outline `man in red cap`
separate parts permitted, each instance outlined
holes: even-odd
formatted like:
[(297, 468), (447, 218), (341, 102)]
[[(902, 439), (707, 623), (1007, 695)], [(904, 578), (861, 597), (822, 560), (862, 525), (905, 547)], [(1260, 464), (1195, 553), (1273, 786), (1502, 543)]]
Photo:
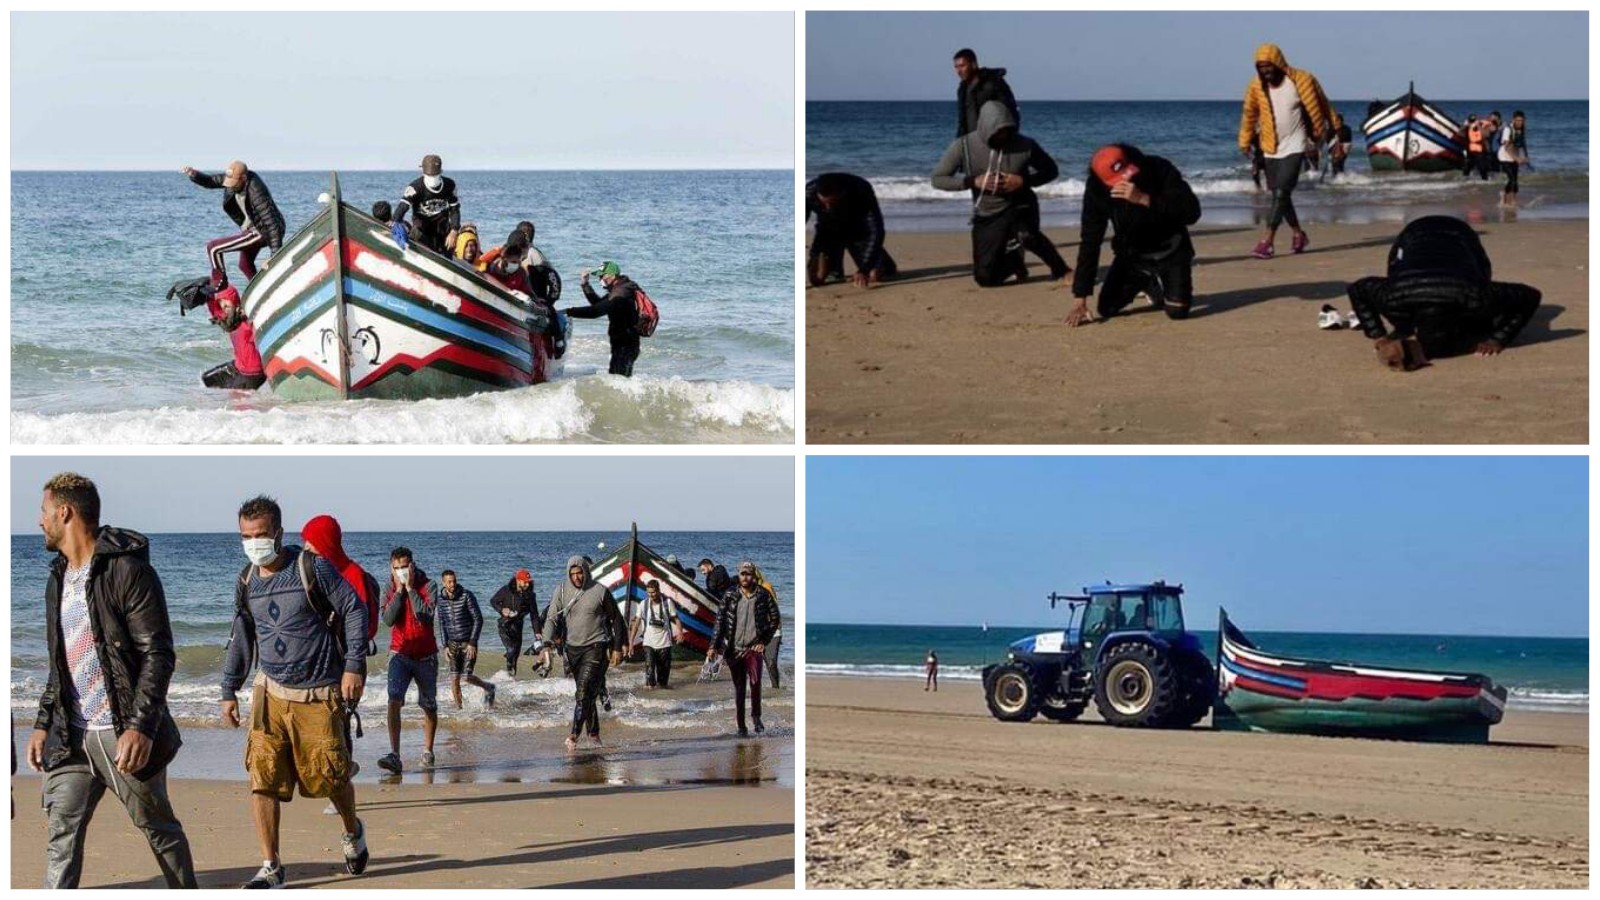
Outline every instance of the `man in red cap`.
[(1195, 253), (1187, 228), (1200, 219), (1200, 203), (1175, 166), (1164, 158), (1147, 155), (1127, 143), (1102, 146), (1093, 156), (1083, 198), (1081, 241), (1073, 291), (1076, 301), (1065, 322), (1072, 328), (1094, 320), (1086, 302), (1094, 289), (1101, 249), (1108, 222), (1115, 229), (1112, 240), (1113, 260), (1100, 293), (1097, 315), (1109, 318), (1128, 306), (1138, 294), (1144, 293), (1173, 320), (1187, 317), (1193, 299), (1192, 270)]
[[(491, 598), (491, 604), (499, 615), (497, 628), (505, 649), (506, 668), (509, 675), (515, 677), (523, 642), (524, 622), (531, 619), (534, 634), (538, 636), (543, 624), (539, 612), (534, 582), (528, 569), (519, 569), (507, 584), (501, 587)], [(536, 652), (538, 641), (536, 636), (535, 648), (529, 652)]]

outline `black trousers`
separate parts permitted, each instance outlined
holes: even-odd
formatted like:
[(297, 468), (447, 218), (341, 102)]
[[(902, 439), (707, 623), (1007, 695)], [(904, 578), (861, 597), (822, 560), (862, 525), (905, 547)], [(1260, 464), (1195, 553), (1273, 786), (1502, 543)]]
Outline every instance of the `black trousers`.
[(1040, 232), (1040, 209), (1035, 203), (1012, 207), (989, 217), (973, 217), (972, 225), (973, 278), (982, 287), (1000, 286), (1009, 278), (1025, 273), (1024, 249), (1034, 254), (1049, 267), (1052, 279), (1064, 277), (1071, 269), (1051, 242)]
[(524, 614), (520, 614), (513, 618), (499, 617), (497, 624), (498, 632), (504, 647), (506, 663), (506, 668), (509, 674), (516, 675), (518, 662), (523, 642), (524, 624), (525, 618)]
[(1504, 190), (1505, 194), (1517, 194), (1519, 191), (1519, 184), (1518, 180), (1519, 170), (1519, 163), (1515, 162), (1501, 162), (1502, 171), (1507, 175), (1507, 181)]
[(646, 648), (647, 662), (646, 674), (647, 678), (647, 685), (664, 688), (669, 686), (673, 648), (669, 647), (664, 649)]
[(748, 692), (750, 715), (758, 724), (761, 719), (761, 687), (764, 664), (760, 656), (753, 653), (743, 652), (729, 656), (726, 660), (735, 691), (736, 715), (737, 726), (740, 731), (746, 730), (746, 697)]
[(897, 265), (887, 250), (879, 246), (876, 259), (868, 259), (871, 242), (868, 235), (860, 233), (849, 233), (819, 226), (814, 236), (809, 255), (808, 272), (813, 271), (818, 258), (827, 260), (827, 273), (829, 277), (844, 277), (843, 259), (847, 252), (859, 271), (866, 272), (877, 270), (882, 278), (887, 279), (898, 273)]
[(1272, 194), (1272, 205), (1268, 223), (1269, 228), (1276, 229), (1285, 221), (1294, 229), (1299, 230), (1299, 221), (1292, 200), (1292, 194), (1298, 182), (1305, 158), (1302, 152), (1283, 157), (1266, 159), (1265, 170), (1268, 187)]
[(609, 374), (631, 377), (633, 373), (633, 367), (640, 354), (640, 345), (636, 342), (621, 344), (615, 342), (611, 343), (611, 351), (610, 362), (608, 370)]
[(577, 647), (568, 647), (567, 662), (576, 684), (576, 694), (570, 735), (576, 737), (586, 728), (591, 737), (599, 738), (598, 704), (609, 662), (607, 644), (593, 644)]
[(450, 231), (447, 217), (442, 216), (429, 220), (413, 215), (409, 237), (410, 241), (422, 244), (439, 254), (448, 257), (453, 256), (453, 248), (448, 248), (446, 240)]
[[(1438, 303), (1419, 302), (1414, 292), (1404, 304), (1391, 299), (1393, 292), (1398, 292), (1395, 279), (1368, 277), (1351, 284), (1346, 291), (1368, 337), (1380, 337), (1385, 333), (1384, 322), (1389, 324), (1389, 333), (1398, 339), (1415, 335), (1430, 358), (1442, 358), (1471, 352), (1480, 341), (1491, 339), (1508, 347), (1532, 319), (1542, 299), (1542, 292), (1529, 286), (1515, 283), (1493, 282), (1487, 288), (1475, 287), (1464, 282), (1454, 286), (1440, 280), (1429, 288), (1441, 298)], [(1452, 291), (1458, 296), (1472, 290), (1490, 290), (1488, 305), (1482, 312), (1474, 312), (1450, 300)]]
[(1193, 298), (1192, 274), (1193, 256), (1188, 253), (1175, 253), (1170, 257), (1154, 260), (1145, 260), (1122, 255), (1115, 257), (1102, 286), (1098, 302), (1098, 314), (1103, 318), (1114, 316), (1127, 307), (1139, 293), (1146, 293), (1172, 319), (1182, 319), (1188, 316)]

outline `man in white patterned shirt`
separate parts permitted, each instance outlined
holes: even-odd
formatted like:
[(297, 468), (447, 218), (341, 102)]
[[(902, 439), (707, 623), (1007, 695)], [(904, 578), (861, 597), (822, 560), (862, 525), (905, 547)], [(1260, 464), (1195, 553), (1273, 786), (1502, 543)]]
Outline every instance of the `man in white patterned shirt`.
[(45, 593), (50, 670), (27, 753), (29, 766), (45, 773), (43, 795), (48, 825), (46, 888), (76, 888), (81, 877), (85, 834), (94, 809), (109, 788), (147, 839), (169, 888), (196, 888), (190, 845), (168, 799), (165, 771), (182, 742), (165, 702), (176, 659), (161, 580), (149, 563), (149, 541), (138, 532), (99, 525), (100, 499), (94, 483), (81, 475), (63, 472), (45, 484), (40, 521), (48, 550), (56, 551)]

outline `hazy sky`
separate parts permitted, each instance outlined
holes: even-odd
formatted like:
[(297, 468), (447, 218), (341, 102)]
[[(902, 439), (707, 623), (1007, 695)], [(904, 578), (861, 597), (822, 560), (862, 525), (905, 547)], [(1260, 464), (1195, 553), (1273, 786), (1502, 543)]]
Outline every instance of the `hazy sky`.
[(189, 164), (211, 172), (238, 157), (261, 169), (394, 169), (415, 167), (424, 153), (440, 153), (449, 169), (794, 168), (795, 31), (792, 13), (653, 14), (473, 13), (90, 14), (12, 13), (11, 18), (11, 164), (14, 169), (167, 169)]
[(1418, 92), (1429, 98), (1499, 100), (1588, 98), (1588, 14), (1531, 12), (1304, 13), (1275, 8), (1252, 12), (1032, 13), (808, 13), (806, 25), (806, 100), (951, 100), (956, 88), (950, 57), (962, 46), (974, 48), (982, 65), (1004, 67), (1019, 100), (1081, 100), (1240, 99), (1252, 71), (1254, 47), (1267, 40), (1280, 44), (1290, 64), (1311, 70), (1334, 99), (1394, 98), (1415, 78)]
[(1316, 457), (1048, 457), (813, 457), (807, 462), (806, 617), (811, 622), (955, 625), (1059, 626), (1065, 613), (1052, 613), (1045, 598), (1053, 591), (1073, 594), (1092, 583), (1166, 580), (1186, 585), (1185, 618), (1196, 629), (1214, 629), (1219, 604), (1245, 629), (1583, 637), (1588, 625), (1588, 460), (1583, 457), (1348, 457)]
[(794, 460), (786, 457), (588, 457), (504, 456), (482, 457), (398, 456), (342, 457), (240, 455), (169, 457), (12, 457), (12, 534), (36, 533), (42, 484), (60, 470), (77, 471), (95, 480), (102, 497), (102, 521), (146, 532), (215, 532), (235, 529), (237, 508), (245, 498), (264, 492), (278, 499), (292, 527), (321, 512), (335, 515), (347, 531), (625, 530), (632, 520), (648, 531), (789, 531), (794, 529)]

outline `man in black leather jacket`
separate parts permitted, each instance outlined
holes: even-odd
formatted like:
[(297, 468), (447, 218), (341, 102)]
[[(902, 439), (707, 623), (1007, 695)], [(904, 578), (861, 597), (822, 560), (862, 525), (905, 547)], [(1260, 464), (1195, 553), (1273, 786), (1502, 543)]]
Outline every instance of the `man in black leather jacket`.
[(1020, 126), (1020, 111), (1014, 95), (1005, 78), (1006, 68), (979, 68), (975, 52), (969, 48), (962, 48), (953, 56), (953, 66), (959, 82), (957, 94), (958, 116), (958, 128), (956, 134), (958, 138), (976, 129), (980, 111), (985, 103), (996, 100), (1002, 103), (1010, 110), (1012, 121)]
[(26, 756), (32, 769), (45, 773), (43, 791), (48, 823), (46, 888), (77, 888), (82, 869), (84, 839), (92, 813), (105, 791), (112, 790), (147, 839), (169, 888), (196, 888), (190, 845), (168, 799), (165, 771), (182, 742), (167, 706), (167, 692), (177, 660), (161, 580), (149, 563), (149, 541), (138, 532), (99, 525), (99, 495), (93, 482), (79, 474), (61, 473), (45, 484), (40, 522), (48, 549), (56, 552), (45, 591), (49, 675)]
[(275, 252), (281, 249), (285, 235), (285, 221), (263, 180), (242, 161), (232, 161), (223, 175), (210, 175), (185, 166), (182, 171), (197, 185), (210, 189), (223, 189), (223, 210), (240, 229), (239, 233), (214, 239), (207, 243), (207, 254), (212, 266), (212, 285), (218, 290), (227, 285), (224, 257), (225, 253), (239, 253), (238, 266), (248, 282), (256, 273), (255, 259), (262, 247), (269, 247)]
[(781, 615), (775, 598), (759, 581), (755, 565), (747, 560), (740, 563), (736, 584), (722, 596), (712, 642), (707, 654), (708, 661), (720, 655), (727, 662), (735, 693), (736, 721), (739, 737), (748, 736), (745, 715), (746, 693), (750, 699), (750, 712), (755, 732), (759, 734), (765, 731), (761, 713), (761, 689), (765, 654), (781, 624)]

